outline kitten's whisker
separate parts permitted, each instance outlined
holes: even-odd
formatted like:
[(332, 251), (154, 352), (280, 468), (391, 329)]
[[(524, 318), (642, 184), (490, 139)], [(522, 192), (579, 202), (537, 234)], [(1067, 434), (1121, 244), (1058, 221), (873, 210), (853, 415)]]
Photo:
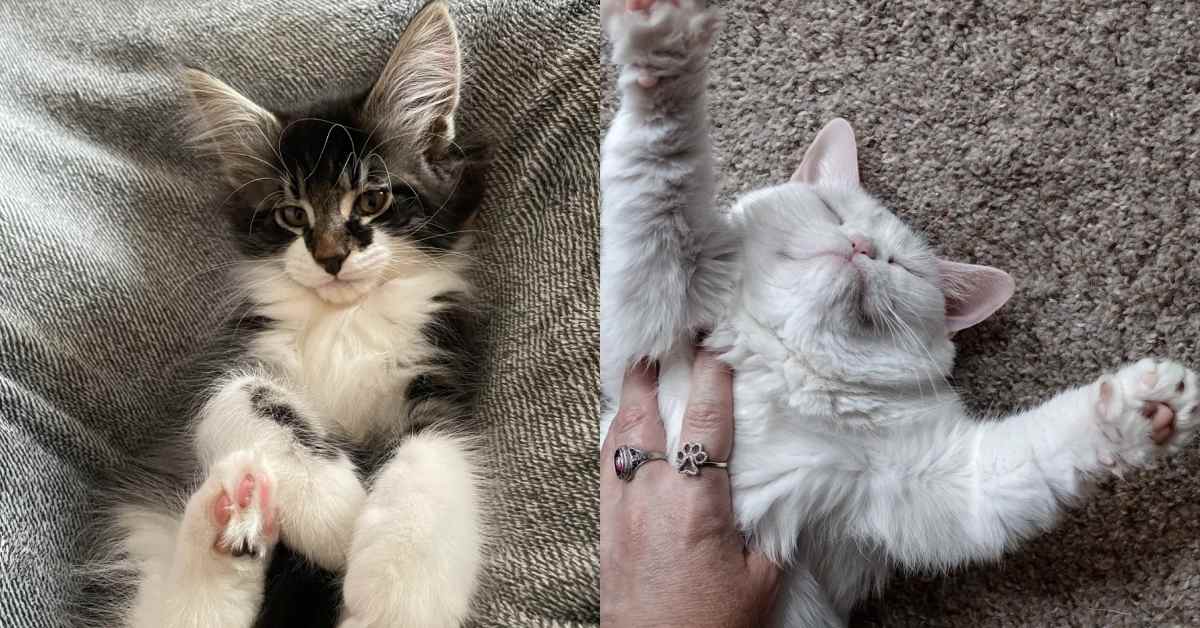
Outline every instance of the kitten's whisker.
[(261, 177), (252, 179), (242, 184), (229, 193), (222, 202), (222, 205), (227, 204), (233, 197), (243, 189), (248, 186), (259, 181), (270, 180), (274, 180), (270, 177)]
[(240, 157), (252, 160), (260, 163), (276, 173), (277, 174), (282, 174), (277, 166), (265, 160), (258, 156), (252, 154), (221, 149), (210, 153), (200, 153), (206, 156), (215, 156), (219, 158), (230, 156)]
[(172, 291), (166, 295), (169, 299), (177, 295), (179, 291), (185, 288), (191, 283), (195, 281), (202, 276), (215, 272), (250, 263), (265, 264), (271, 262), (267, 260), (237, 260), (217, 264), (194, 273), (178, 281), (173, 287)]
[(920, 349), (925, 355), (928, 360), (928, 365), (925, 370), (928, 378), (934, 390), (935, 399), (940, 399), (939, 389), (933, 380), (932, 376), (935, 372), (946, 386), (951, 386), (948, 380), (937, 367), (937, 362), (933, 357), (928, 348), (922, 343), (914, 330), (899, 315), (889, 302), (888, 307), (895, 320), (902, 326), (915, 349)]
[(408, 241), (414, 244), (418, 244), (432, 240), (441, 237), (448, 237), (456, 235), (469, 234), (473, 234), (484, 233), (480, 230), (476, 229), (465, 229), (461, 230), (449, 231), (448, 232), (436, 234), (417, 239), (411, 239)]
[[(276, 198), (278, 196), (282, 196), (282, 192), (278, 190), (260, 200), (255, 206), (252, 213), (249, 223), (247, 236), (251, 236), (253, 233), (253, 227), (256, 220), (258, 212), (269, 202)], [(278, 207), (278, 204), (273, 204), (272, 209)]]
[[(389, 188), (392, 186), (392, 176), (386, 160), (376, 152), (373, 152), (368, 155), (368, 160), (372, 157), (376, 158), (382, 166), (385, 172)], [(416, 192), (405, 182), (401, 182), (412, 191), (416, 197)]]
[(327, 131), (320, 151), (317, 157), (313, 162), (313, 166), (309, 173), (305, 176), (304, 180), (307, 181), (316, 171), (320, 164), (328, 144), (329, 139), (336, 126), (340, 127), (341, 125), (331, 123), (331, 125)]
[[(276, 144), (270, 142), (264, 130), (259, 125), (255, 125), (255, 130), (260, 134), (263, 139), (264, 144), (270, 147), (280, 166), (285, 168), (284, 160), (280, 151)], [(276, 168), (276, 172), (282, 176), (283, 172)]]
[[(455, 181), (454, 186), (446, 196), (446, 199), (438, 209), (416, 228), (418, 230), (423, 228), (431, 222), (446, 206), (457, 190), (463, 179), (463, 173), (460, 171)], [(420, 198), (418, 194), (416, 198)], [(415, 190), (412, 191), (416, 194)]]
[(467, 154), (465, 148), (453, 139), (447, 139), (444, 137), (428, 131), (424, 132), (414, 133), (406, 131), (386, 138), (378, 143), (376, 147), (382, 147), (394, 141), (400, 140), (419, 141), (428, 138), (436, 138), (446, 142), (458, 150), (460, 154)]

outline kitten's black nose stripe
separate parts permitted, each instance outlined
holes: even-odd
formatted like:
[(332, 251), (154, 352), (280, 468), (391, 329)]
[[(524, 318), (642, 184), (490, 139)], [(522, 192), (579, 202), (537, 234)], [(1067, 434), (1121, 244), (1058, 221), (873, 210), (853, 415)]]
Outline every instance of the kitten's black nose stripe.
[(347, 255), (341, 254), (332, 256), (315, 258), (315, 261), (325, 269), (330, 274), (336, 276), (340, 270), (343, 263), (347, 256)]

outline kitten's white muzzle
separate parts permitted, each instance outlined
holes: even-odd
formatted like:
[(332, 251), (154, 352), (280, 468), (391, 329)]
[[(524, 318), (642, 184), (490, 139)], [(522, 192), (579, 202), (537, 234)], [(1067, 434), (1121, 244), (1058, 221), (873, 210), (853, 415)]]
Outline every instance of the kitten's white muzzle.
[(386, 265), (388, 258), (387, 247), (375, 245), (351, 253), (344, 262), (336, 277), (331, 275), (314, 260), (302, 241), (298, 240), (289, 247), (285, 257), (285, 269), (288, 276), (301, 285), (314, 291), (323, 300), (337, 305), (352, 302), (362, 297), (373, 288)]

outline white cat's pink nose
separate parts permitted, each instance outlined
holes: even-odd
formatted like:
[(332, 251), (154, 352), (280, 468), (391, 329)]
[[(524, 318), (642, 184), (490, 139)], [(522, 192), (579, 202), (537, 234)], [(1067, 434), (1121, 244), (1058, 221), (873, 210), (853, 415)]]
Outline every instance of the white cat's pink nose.
[(852, 236), (850, 240), (852, 248), (852, 255), (862, 254), (873, 260), (875, 257), (875, 250), (869, 239), (862, 236)]

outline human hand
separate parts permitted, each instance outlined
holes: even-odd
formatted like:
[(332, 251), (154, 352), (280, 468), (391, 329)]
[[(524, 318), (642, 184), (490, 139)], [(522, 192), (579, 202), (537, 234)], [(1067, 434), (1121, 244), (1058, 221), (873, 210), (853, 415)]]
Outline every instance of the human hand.
[[(779, 569), (758, 552), (748, 549), (734, 522), (729, 476), (726, 470), (704, 466), (697, 477), (678, 474), (669, 462), (654, 461), (643, 463), (630, 483), (617, 478), (612, 458), (620, 444), (648, 451), (664, 451), (667, 439), (658, 413), (656, 372), (652, 367), (636, 366), (626, 374), (619, 409), (601, 451), (600, 506), (601, 626), (728, 628), (761, 626), (767, 617), (777, 589)], [(732, 449), (733, 431), (732, 373), (710, 353), (701, 349), (696, 357), (691, 380), (691, 394), (683, 422), (681, 441), (702, 443), (713, 461), (727, 460)]]

